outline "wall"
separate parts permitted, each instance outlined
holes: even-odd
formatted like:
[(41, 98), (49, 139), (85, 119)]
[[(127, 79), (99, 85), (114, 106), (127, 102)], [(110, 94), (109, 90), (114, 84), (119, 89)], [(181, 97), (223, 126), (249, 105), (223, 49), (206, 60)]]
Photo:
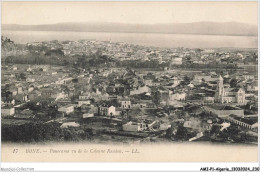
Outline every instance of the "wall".
[(134, 125), (124, 124), (123, 127), (123, 131), (140, 131), (140, 127), (138, 125)]
[(1, 114), (4, 116), (13, 116), (15, 112), (15, 109), (13, 108), (9, 108), (11, 109), (1, 109)]
[(217, 110), (206, 106), (205, 105), (204, 110), (208, 112), (216, 115), (221, 118), (225, 118), (232, 114), (237, 115), (235, 116), (242, 117), (243, 119), (244, 115), (244, 111), (243, 109), (231, 110)]

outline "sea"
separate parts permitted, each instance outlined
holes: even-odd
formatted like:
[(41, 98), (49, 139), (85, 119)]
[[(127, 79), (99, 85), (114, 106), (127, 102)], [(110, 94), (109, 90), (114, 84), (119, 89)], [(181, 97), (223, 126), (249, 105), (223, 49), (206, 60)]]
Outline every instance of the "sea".
[(2, 36), (7, 37), (19, 44), (24, 44), (34, 42), (38, 42), (54, 40), (64, 41), (66, 40), (75, 41), (84, 39), (87, 40), (110, 41), (115, 42), (124, 42), (130, 44), (155, 47), (166, 48), (186, 47), (187, 48), (258, 48), (258, 40), (257, 36), (238, 36), (216, 35), (204, 35), (182, 34), (172, 34), (150, 33), (126, 33), (104, 32), (74, 32), (62, 31), (64, 32), (56, 31), (2, 31)]

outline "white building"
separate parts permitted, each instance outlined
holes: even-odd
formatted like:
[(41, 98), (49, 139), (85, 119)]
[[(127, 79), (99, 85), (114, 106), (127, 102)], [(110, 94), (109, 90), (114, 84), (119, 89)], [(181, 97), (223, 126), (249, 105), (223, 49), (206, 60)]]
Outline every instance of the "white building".
[(61, 92), (51, 95), (51, 98), (53, 98), (57, 101), (58, 100), (63, 99), (67, 96), (62, 92)]
[(212, 77), (209, 75), (195, 75), (193, 79), (193, 83), (194, 85), (198, 85), (204, 82), (205, 82), (208, 83), (206, 82), (216, 81), (219, 79), (217, 78)]
[(100, 115), (107, 116), (115, 116), (116, 114), (116, 108), (113, 106), (109, 106), (111, 107), (100, 107), (99, 110)]
[(74, 112), (74, 106), (72, 105), (67, 105), (62, 107), (61, 106), (58, 110), (59, 112), (63, 112), (64, 113), (69, 114), (73, 112)]
[(135, 90), (131, 90), (130, 93), (130, 95), (132, 95), (146, 93), (150, 92), (151, 90), (149, 87), (145, 86), (143, 87), (139, 87), (139, 88)]
[(32, 71), (32, 68), (30, 67), (26, 70), (28, 71)]
[(90, 100), (79, 100), (78, 103), (78, 107), (81, 107), (84, 103), (86, 105), (90, 104)]
[(32, 92), (34, 89), (34, 87), (28, 87), (28, 92)]
[(180, 57), (176, 57), (178, 58), (174, 58), (171, 60), (171, 64), (174, 65), (182, 65), (182, 58)]
[(26, 81), (29, 82), (35, 82), (35, 79), (33, 78), (27, 78)]
[(258, 130), (258, 122), (249, 123), (246, 119), (237, 117), (235, 116), (230, 116), (229, 115), (228, 120), (242, 127), (247, 128), (253, 130), (257, 132)]
[(81, 125), (75, 122), (66, 122), (68, 123), (64, 123), (59, 127), (62, 128), (74, 127), (78, 127)]
[(81, 95), (79, 96), (79, 100), (85, 100), (89, 98), (90, 96), (86, 94), (87, 95)]
[(58, 81), (55, 82), (55, 83), (60, 85), (63, 84), (68, 84), (72, 82), (73, 78), (69, 77), (71, 78), (65, 78), (63, 79), (59, 78)]
[(18, 70), (17, 69), (17, 66), (13, 66), (12, 69), (14, 71)]
[(215, 97), (207, 96), (203, 98), (204, 103), (214, 103), (215, 99)]
[(243, 78), (246, 80), (254, 80), (255, 79), (254, 75), (243, 75)]
[(94, 113), (93, 113), (87, 112), (89, 113), (84, 113), (83, 116), (83, 118), (89, 118), (94, 117)]
[(123, 125), (123, 131), (142, 131), (146, 129), (146, 127), (147, 129), (146, 124), (142, 123), (134, 123), (130, 121), (130, 122), (127, 123)]
[(186, 99), (186, 93), (177, 93), (169, 95), (170, 102), (172, 100), (175, 100), (182, 101)]
[(120, 99), (119, 101), (121, 104), (121, 108), (131, 108), (131, 100), (129, 99)]
[(13, 116), (15, 113), (15, 108), (11, 107), (13, 108), (9, 107), (3, 107), (2, 109), (1, 107), (1, 112), (2, 116), (6, 117), (7, 116)]

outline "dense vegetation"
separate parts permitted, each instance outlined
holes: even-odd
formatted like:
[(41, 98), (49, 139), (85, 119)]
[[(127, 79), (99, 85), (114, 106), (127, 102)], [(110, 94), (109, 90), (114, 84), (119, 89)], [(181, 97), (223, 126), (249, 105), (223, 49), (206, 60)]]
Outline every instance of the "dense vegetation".
[(24, 64), (38, 64), (36, 65), (47, 64), (54, 65), (69, 66), (78, 68), (79, 67), (85, 68), (92, 67), (111, 67), (115, 66), (120, 67), (143, 68), (159, 68), (163, 69), (163, 68), (168, 66), (168, 64), (167, 63), (159, 64), (157, 60), (151, 61), (132, 60), (122, 61), (117, 61), (105, 55), (102, 55), (102, 53), (98, 51), (97, 53), (86, 55), (75, 55), (71, 57), (67, 56), (65, 56), (61, 50), (49, 50), (51, 51), (47, 51), (44, 55), (43, 53), (39, 53), (31, 52), (25, 55), (11, 56), (6, 57), (4, 61), (5, 63)]
[(60, 128), (60, 124), (58, 123), (50, 123), (46, 124), (38, 123), (26, 123), (28, 124), (16, 125), (2, 125), (1, 130), (2, 128), (2, 141), (21, 142), (32, 142), (53, 141), (76, 141), (90, 139), (92, 134), (92, 130), (91, 129), (87, 129), (81, 130), (73, 128), (63, 128), (65, 129)]
[(202, 64), (190, 63), (186, 63), (178, 66), (172, 66), (176, 68), (176, 67), (183, 68), (188, 68), (203, 69), (207, 68), (210, 69), (236, 69), (237, 67), (237, 65), (235, 64), (214, 64), (216, 63), (208, 64)]
[(164, 63), (160, 64), (159, 65), (158, 60), (145, 61), (137, 60), (126, 60), (122, 61), (118, 61), (116, 62), (116, 66), (126, 67), (137, 68), (161, 68), (163, 69), (164, 67), (168, 67), (169, 64), (168, 63)]

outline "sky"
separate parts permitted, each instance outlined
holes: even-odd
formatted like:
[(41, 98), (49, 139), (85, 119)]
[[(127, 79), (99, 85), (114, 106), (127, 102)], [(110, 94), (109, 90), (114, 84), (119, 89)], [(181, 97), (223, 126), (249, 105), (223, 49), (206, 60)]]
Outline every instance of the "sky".
[(257, 2), (2, 2), (2, 24), (23, 24), (27, 25), (50, 24), (66, 22), (108, 22), (121, 23), (144, 24), (171, 23), (185, 23), (205, 21), (214, 22), (239, 22), (257, 25), (258, 19), (258, 9)]

